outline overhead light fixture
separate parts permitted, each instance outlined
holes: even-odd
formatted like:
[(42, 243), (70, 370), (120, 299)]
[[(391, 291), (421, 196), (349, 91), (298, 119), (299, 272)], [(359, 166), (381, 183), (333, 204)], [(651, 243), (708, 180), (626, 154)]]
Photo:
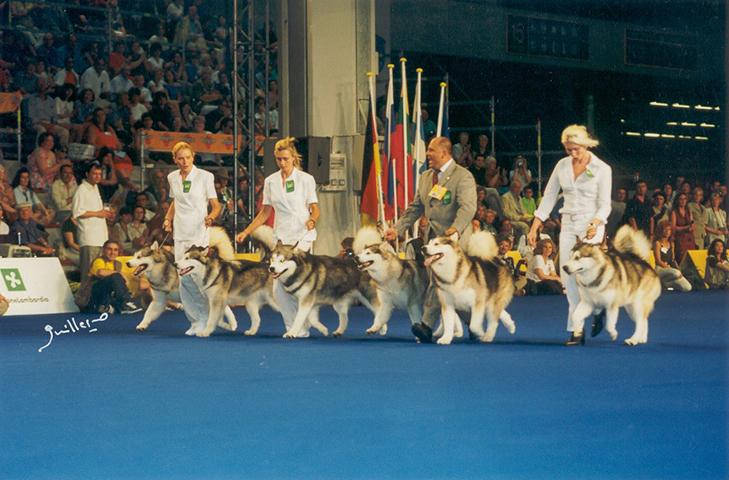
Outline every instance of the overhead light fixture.
[(687, 109), (691, 108), (689, 107), (691, 106), (678, 103), (673, 103), (672, 106), (674, 108)]
[(695, 123), (687, 122), (683, 122), (682, 121), (681, 126), (694, 127), (697, 125)]
[(673, 139), (676, 138), (675, 135), (667, 134), (661, 134), (661, 138), (669, 138)]
[(651, 106), (664, 107), (668, 107), (668, 104), (666, 103), (654, 101), (653, 101), (649, 103)]
[(700, 127), (705, 128), (715, 128), (715, 126), (714, 124), (702, 123), (701, 122)]
[(708, 137), (702, 136), (694, 136), (695, 140), (706, 141), (708, 140)]
[(620, 119), (620, 123), (625, 123), (625, 119)]
[(671, 126), (676, 126), (679, 124), (676, 122), (667, 122), (666, 125)]
[(650, 138), (659, 138), (660, 136), (660, 134), (656, 133), (645, 133), (644, 136)]
[(694, 108), (697, 110), (713, 110), (713, 107), (701, 105), (696, 105)]
[(641, 133), (635, 132), (626, 132), (624, 133), (628, 136), (636, 136), (640, 137), (641, 135)]
[(720, 108), (718, 107), (714, 107), (715, 112), (716, 111), (720, 111)]
[(692, 139), (692, 137), (690, 136), (683, 135), (679, 135), (678, 138), (681, 139)]

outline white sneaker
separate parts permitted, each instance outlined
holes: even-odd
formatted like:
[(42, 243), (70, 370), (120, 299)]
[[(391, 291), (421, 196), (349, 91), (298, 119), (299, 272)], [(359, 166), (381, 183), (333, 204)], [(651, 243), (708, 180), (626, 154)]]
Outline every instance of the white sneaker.
[(133, 302), (129, 301), (124, 303), (122, 308), (120, 312), (122, 314), (133, 314), (142, 311), (142, 308), (137, 305)]

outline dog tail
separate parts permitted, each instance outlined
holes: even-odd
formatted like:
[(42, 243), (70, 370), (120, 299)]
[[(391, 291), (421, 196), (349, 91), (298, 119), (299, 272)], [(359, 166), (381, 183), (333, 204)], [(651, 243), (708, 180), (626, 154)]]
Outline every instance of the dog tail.
[(353, 244), (353, 250), (355, 254), (359, 254), (369, 245), (379, 244), (383, 241), (379, 232), (374, 227), (363, 227), (356, 234)]
[(613, 248), (620, 253), (632, 253), (647, 262), (649, 261), (651, 246), (649, 240), (642, 231), (635, 230), (629, 225), (625, 225), (617, 231), (613, 241)]
[(489, 261), (493, 260), (498, 254), (498, 246), (492, 233), (485, 231), (475, 232), (470, 238), (467, 247), (467, 254), (476, 257)]
[(261, 256), (261, 260), (265, 259), (269, 257), (271, 252), (275, 246), (273, 230), (270, 226), (266, 225), (261, 225), (251, 233), (252, 239), (256, 241), (260, 245), (263, 250), (263, 254)]
[(235, 251), (232, 242), (224, 228), (215, 226), (210, 228), (210, 237), (209, 246), (217, 248), (218, 255), (222, 260), (229, 261), (235, 260)]

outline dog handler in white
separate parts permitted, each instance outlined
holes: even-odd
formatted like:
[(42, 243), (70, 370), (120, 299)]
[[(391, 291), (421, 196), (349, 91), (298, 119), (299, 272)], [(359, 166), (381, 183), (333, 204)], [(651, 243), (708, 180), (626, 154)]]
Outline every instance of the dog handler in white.
[[(214, 177), (212, 173), (194, 167), (194, 151), (190, 145), (184, 142), (179, 142), (172, 149), (173, 158), (179, 169), (169, 174), (170, 196), (173, 200), (163, 222), (163, 228), (170, 232), (174, 223), (175, 260), (180, 261), (191, 245), (204, 246), (209, 245), (209, 228), (221, 209), (214, 186)], [(190, 276), (186, 275), (180, 278), (180, 295), (185, 314), (192, 324), (186, 335), (196, 335), (204, 330), (208, 317), (208, 303), (203, 294)], [(208, 215), (208, 204), (210, 204), (211, 211)]]
[[(288, 137), (277, 142), (274, 151), (277, 164), (280, 170), (265, 179), (262, 209), (249, 226), (237, 235), (236, 240), (239, 244), (253, 231), (267, 221), (271, 214), (275, 211), (274, 230), (274, 242), (279, 240), (286, 245), (296, 245), (299, 250), (310, 251), (316, 236), (316, 223), (320, 214), (316, 192), (316, 183), (313, 177), (305, 172), (301, 171), (299, 154), (296, 149), (294, 137)], [(282, 314), (287, 331), (292, 327), (298, 308), (298, 300), (287, 292), (277, 279), (274, 283), (274, 295)], [(308, 329), (299, 337), (309, 337)]]
[[(560, 211), (562, 218), (562, 228), (559, 239), (560, 265), (567, 261), (578, 236), (584, 241), (590, 243), (601, 243), (605, 234), (605, 226), (611, 210), (612, 171), (610, 166), (587, 149), (599, 145), (599, 141), (591, 137), (584, 126), (571, 125), (562, 132), (561, 140), (569, 156), (562, 159), (558, 162), (547, 184), (541, 204), (535, 212), (535, 217), (527, 239), (532, 246), (536, 245), (538, 228), (547, 220), (556, 202), (560, 188), (564, 195), (564, 206)], [(584, 331), (574, 332), (572, 315), (580, 300), (575, 277), (566, 274), (560, 266), (560, 273), (566, 292), (569, 308), (567, 330), (572, 333), (566, 345), (584, 345)], [(597, 335), (602, 328), (602, 318), (598, 316), (593, 327), (592, 336)]]

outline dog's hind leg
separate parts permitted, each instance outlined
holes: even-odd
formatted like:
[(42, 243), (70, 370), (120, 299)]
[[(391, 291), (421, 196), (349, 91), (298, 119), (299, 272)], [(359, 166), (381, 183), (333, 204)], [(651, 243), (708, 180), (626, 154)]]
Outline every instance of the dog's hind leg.
[(626, 306), (626, 310), (635, 323), (635, 331), (632, 337), (625, 340), (626, 344), (633, 346), (638, 344), (647, 342), (647, 333), (648, 329), (647, 314), (644, 306), (640, 303), (630, 305)]
[(508, 312), (504, 309), (500, 314), (499, 319), (504, 325), (508, 332), (509, 333), (514, 335), (516, 327), (512, 318)]
[(261, 321), (260, 314), (261, 303), (263, 303), (258, 299), (249, 299), (246, 303), (245, 308), (248, 313), (251, 320), (251, 328), (243, 332), (245, 335), (250, 336), (256, 335), (256, 334), (259, 329)]
[(307, 336), (310, 328), (313, 327), (317, 329), (321, 333), (325, 336), (327, 336), (329, 332), (327, 328), (320, 322), (319, 317), (320, 305), (316, 305), (312, 310), (308, 316), (307, 322), (304, 327), (304, 332)]
[(225, 321), (221, 320), (218, 324), (220, 327), (230, 331), (235, 331), (237, 328), (237, 321), (235, 316), (231, 308), (226, 305), (224, 312), (224, 317)]
[(156, 293), (151, 304), (148, 307), (141, 322), (136, 326), (136, 330), (141, 331), (146, 330), (151, 323), (159, 318), (165, 310), (167, 302), (167, 296), (161, 293)]
[(478, 338), (480, 338), (484, 335), (483, 324), (485, 312), (485, 307), (482, 305), (475, 305), (471, 310), (471, 315), (469, 323), (469, 328), (470, 332)]
[(481, 337), (480, 341), (485, 343), (489, 343), (493, 341), (498, 325), (499, 320), (499, 316), (496, 314), (491, 306), (487, 306), (485, 310), (486, 315), (487, 325), (485, 332)]
[(347, 299), (333, 304), (334, 310), (338, 313), (339, 321), (339, 325), (337, 329), (333, 333), (333, 337), (339, 337), (344, 334), (348, 326), (348, 312), (350, 305), (351, 300)]
[(606, 317), (606, 323), (605, 328), (612, 340), (616, 340), (618, 333), (616, 327), (619, 315), (619, 307), (615, 306), (611, 306), (605, 309)]

